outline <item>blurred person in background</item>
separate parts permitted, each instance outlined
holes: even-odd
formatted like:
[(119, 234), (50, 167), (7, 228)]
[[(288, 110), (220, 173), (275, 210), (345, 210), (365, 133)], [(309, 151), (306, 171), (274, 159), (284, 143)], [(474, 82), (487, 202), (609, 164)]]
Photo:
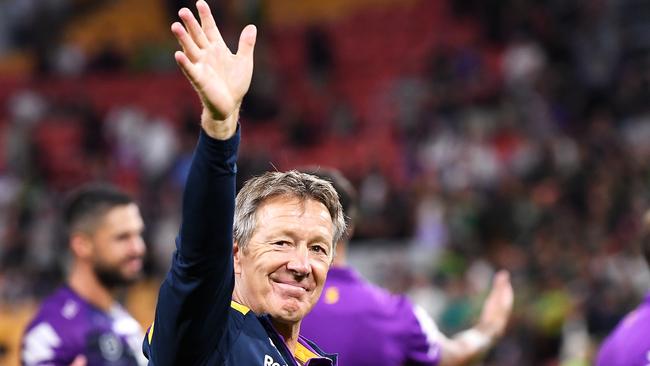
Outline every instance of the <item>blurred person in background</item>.
[(339, 195), (348, 224), (346, 233), (337, 245), (336, 254), (321, 297), (318, 303), (302, 323), (301, 334), (313, 340), (328, 350), (339, 353), (339, 359), (342, 365), (385, 365), (389, 366), (410, 365), (465, 365), (478, 360), (491, 348), (504, 332), (513, 307), (513, 292), (508, 273), (503, 271), (496, 274), (492, 288), (486, 300), (478, 323), (470, 329), (461, 332), (450, 338), (441, 333), (434, 322), (424, 310), (402, 295), (393, 295), (386, 290), (368, 283), (352, 268), (347, 264), (347, 247), (354, 230), (354, 223), (359, 211), (357, 205), (356, 191), (350, 182), (339, 172), (333, 169), (312, 168), (303, 170), (332, 183)]
[[(650, 293), (648, 293), (642, 303), (622, 320), (608, 337), (603, 342), (598, 353), (596, 364), (598, 366), (646, 366), (650, 364)], [(650, 211), (647, 211), (643, 218), (643, 224), (642, 234), (640, 242), (642, 252), (646, 261), (650, 266)]]
[(23, 366), (54, 365), (146, 365), (140, 346), (144, 335), (140, 326), (116, 300), (117, 291), (140, 279), (146, 247), (142, 237), (144, 224), (138, 207), (131, 197), (115, 188), (107, 185), (91, 185), (81, 188), (72, 194), (65, 209), (64, 215), (72, 261), (67, 283), (43, 301), (39, 310), (28, 326), (22, 339), (21, 362)]

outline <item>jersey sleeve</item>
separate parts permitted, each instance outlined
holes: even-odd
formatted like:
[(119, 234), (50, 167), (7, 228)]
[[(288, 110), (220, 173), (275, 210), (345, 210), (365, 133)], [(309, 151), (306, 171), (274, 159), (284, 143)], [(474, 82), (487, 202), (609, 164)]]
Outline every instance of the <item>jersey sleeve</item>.
[(21, 366), (39, 366), (43, 365), (58, 366), (69, 365), (73, 359), (72, 349), (70, 349), (69, 338), (65, 344), (64, 339), (68, 338), (59, 330), (46, 321), (41, 321), (34, 324), (28, 328), (23, 336), (21, 347)]
[(153, 366), (199, 364), (215, 347), (225, 332), (234, 282), (232, 251), (232, 234), (235, 193), (236, 159), (240, 136), (239, 127), (236, 134), (227, 141), (214, 140), (202, 131), (193, 157), (183, 196), (182, 220), (170, 269), (160, 288), (154, 323), (149, 329), (144, 341), (143, 350)]
[(441, 350), (439, 341), (442, 336), (433, 319), (428, 315), (424, 309), (405, 300), (402, 305), (401, 313), (403, 317), (404, 330), (406, 334), (403, 338), (406, 357), (408, 361), (407, 365), (438, 365), (440, 361), (440, 354)]

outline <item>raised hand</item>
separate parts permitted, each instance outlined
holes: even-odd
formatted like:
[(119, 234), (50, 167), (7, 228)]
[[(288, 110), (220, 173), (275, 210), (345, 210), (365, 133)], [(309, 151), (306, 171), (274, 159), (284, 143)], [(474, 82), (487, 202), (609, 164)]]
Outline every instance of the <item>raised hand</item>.
[(513, 289), (510, 280), (509, 272), (501, 270), (494, 277), (492, 288), (484, 304), (477, 327), (484, 331), (494, 339), (500, 337), (504, 332), (513, 308), (514, 296)]
[(214, 138), (225, 139), (229, 138), (236, 131), (239, 107), (244, 96), (250, 85), (253, 68), (253, 53), (256, 36), (256, 27), (250, 24), (244, 28), (240, 36), (237, 53), (233, 54), (226, 45), (216, 25), (208, 5), (204, 0), (199, 0), (196, 4), (200, 20), (200, 24), (189, 9), (183, 8), (178, 12), (183, 24), (176, 22), (172, 24), (171, 29), (183, 50), (175, 52), (175, 59), (183, 72), (196, 90), (203, 104), (202, 126), (206, 132)]

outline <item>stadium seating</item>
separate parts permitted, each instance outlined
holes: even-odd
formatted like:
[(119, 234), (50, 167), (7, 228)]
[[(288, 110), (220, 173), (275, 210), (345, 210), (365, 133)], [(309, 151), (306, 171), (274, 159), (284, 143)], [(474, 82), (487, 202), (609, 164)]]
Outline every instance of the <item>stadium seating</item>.
[[(340, 153), (340, 143), (332, 143), (327, 139), (305, 151), (292, 150), (290, 145), (278, 150), (272, 160), (283, 168), (291, 167), (316, 161), (340, 167), (349, 173), (366, 171), (379, 160), (385, 175), (397, 182), (404, 176), (396, 163), (401, 148), (399, 138), (394, 134), (396, 113), (390, 94), (396, 82), (403, 77), (423, 76), (433, 51), (442, 46), (455, 49), (482, 43), (479, 29), (471, 20), (453, 21), (446, 1), (411, 1), (369, 0), (362, 2), (328, 2), (306, 1), (299, 6), (282, 0), (268, 5), (273, 26), (268, 30), (273, 66), (280, 74), (288, 76), (283, 85), (283, 94), (289, 96), (292, 103), (303, 106), (309, 114), (327, 120), (330, 106), (322, 91), (311, 85), (305, 50), (305, 31), (315, 23), (321, 25), (330, 39), (334, 65), (325, 93), (334, 93), (348, 102), (359, 125), (358, 132), (349, 145), (361, 145), (365, 147)], [(160, 116), (179, 122), (183, 105), (197, 106), (192, 90), (180, 75), (119, 75), (86, 77), (80, 80), (66, 79), (43, 82), (35, 86), (47, 96), (58, 99), (75, 98), (83, 94), (102, 116), (115, 106), (136, 105), (151, 116)], [(122, 49), (129, 51), (146, 41), (158, 41), (169, 37), (165, 18), (160, 4), (152, 0), (134, 2), (119, 0), (98, 9), (96, 14), (69, 25), (67, 32), (69, 38), (91, 53), (104, 41), (116, 43)], [(269, 140), (278, 145), (284, 141), (276, 127), (251, 126), (246, 130), (251, 138), (274, 136)], [(52, 174), (72, 174), (79, 167), (62, 166), (50, 160), (72, 153), (55, 150), (45, 163)], [(498, 76), (500, 50), (484, 47), (488, 56), (485, 64)], [(50, 130), (45, 127), (45, 140), (49, 134), (73, 134), (60, 127)], [(324, 7), (337, 16), (326, 17), (318, 16)], [(381, 151), (382, 159), (368, 158)], [(7, 100), (0, 91), (0, 103)], [(74, 129), (70, 123), (67, 129)]]

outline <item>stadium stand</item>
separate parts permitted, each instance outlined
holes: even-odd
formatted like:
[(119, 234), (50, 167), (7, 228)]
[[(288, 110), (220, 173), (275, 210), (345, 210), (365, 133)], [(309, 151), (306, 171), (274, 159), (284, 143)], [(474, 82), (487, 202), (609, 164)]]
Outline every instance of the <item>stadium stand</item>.
[[(240, 166), (241, 180), (260, 171), (317, 164), (340, 168), (360, 190), (364, 221), (360, 222), (350, 255), (364, 274), (392, 290), (409, 293), (435, 315), (442, 329), (454, 332), (470, 322), (490, 268), (507, 267), (512, 273), (517, 295), (516, 317), (507, 336), (485, 365), (589, 364), (597, 343), (642, 296), (650, 279), (634, 250), (641, 212), (648, 208), (650, 123), (648, 119), (647, 33), (642, 20), (647, 1), (539, 2), (413, 0), (311, 1), (269, 0), (249, 2), (260, 18), (255, 78), (241, 115), (246, 143)], [(193, 94), (173, 64), (168, 9), (179, 2), (117, 0), (96, 2), (51, 31), (58, 34), (59, 58), (43, 58), (14, 21), (2, 36), (10, 46), (0, 50), (0, 252), (0, 343), (6, 350), (0, 365), (16, 365), (16, 329), (34, 301), (52, 289), (63, 261), (55, 213), (64, 191), (89, 179), (110, 179), (136, 195), (143, 207), (151, 256), (146, 267), (150, 280), (133, 289), (126, 299), (132, 313), (146, 326), (150, 320), (154, 284), (167, 265), (177, 224), (178, 200), (197, 128), (197, 105)], [(225, 37), (230, 41), (250, 16), (239, 2), (220, 3)], [(30, 14), (28, 0), (8, 0), (0, 4), (0, 11), (22, 21)], [(85, 1), (60, 1), (67, 6), (84, 5)], [(63, 68), (60, 59), (76, 61)], [(391, 277), (376, 269), (390, 269)]]

